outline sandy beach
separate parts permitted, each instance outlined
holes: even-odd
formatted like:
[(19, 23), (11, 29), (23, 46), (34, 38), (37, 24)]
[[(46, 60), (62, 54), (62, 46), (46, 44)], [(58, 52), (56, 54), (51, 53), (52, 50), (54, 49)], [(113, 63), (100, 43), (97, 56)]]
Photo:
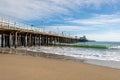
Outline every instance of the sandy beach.
[(105, 67), (98, 66), (86, 64), (81, 62), (77, 62), (61, 60), (56, 59), (42, 58), (38, 57), (24, 56), (16, 55), (4, 54), (0, 54), (0, 80), (120, 80), (120, 70), (116, 69), (109, 68)]

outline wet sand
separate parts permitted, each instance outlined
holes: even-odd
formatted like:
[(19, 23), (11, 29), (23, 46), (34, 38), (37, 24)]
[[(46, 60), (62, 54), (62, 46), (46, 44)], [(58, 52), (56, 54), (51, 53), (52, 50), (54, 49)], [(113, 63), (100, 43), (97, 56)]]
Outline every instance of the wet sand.
[(64, 60), (54, 59), (48, 58), (34, 57), (30, 56), (26, 56), (11, 54), (13, 55), (7, 54), (0, 54), (0, 80), (120, 80), (120, 70), (116, 69), (109, 68), (105, 67), (98, 66), (86, 64), (81, 62), (77, 62)]

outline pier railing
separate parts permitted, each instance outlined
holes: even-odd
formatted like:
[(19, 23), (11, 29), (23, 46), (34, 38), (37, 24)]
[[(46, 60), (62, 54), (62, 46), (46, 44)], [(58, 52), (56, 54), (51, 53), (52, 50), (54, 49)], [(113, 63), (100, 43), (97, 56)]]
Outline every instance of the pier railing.
[(69, 37), (71, 37), (66, 35), (61, 34), (51, 31), (48, 30), (43, 28), (39, 28), (35, 26), (29, 25), (22, 23), (12, 20), (5, 18), (0, 18), (0, 26), (5, 27), (9, 29), (11, 28), (16, 29), (27, 30), (33, 32), (40, 32), (46, 34), (51, 34), (60, 36)]

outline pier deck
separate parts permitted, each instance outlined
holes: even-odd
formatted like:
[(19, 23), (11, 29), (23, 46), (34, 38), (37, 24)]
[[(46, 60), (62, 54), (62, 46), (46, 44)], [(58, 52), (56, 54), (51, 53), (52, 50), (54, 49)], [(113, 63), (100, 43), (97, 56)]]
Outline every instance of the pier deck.
[(29, 46), (33, 46), (40, 45), (38, 46), (44, 45), (49, 46), (47, 45), (52, 45), (56, 43), (74, 43), (79, 41), (79, 39), (68, 36), (57, 34), (53, 32), (49, 31), (45, 31), (41, 28), (39, 28), (32, 26), (21, 23), (7, 19), (3, 18), (0, 18), (0, 27), (1, 43), (1, 47), (10, 47), (8, 48), (15, 46), (13, 47), (17, 48), (17, 46), (25, 46), (25, 47)]

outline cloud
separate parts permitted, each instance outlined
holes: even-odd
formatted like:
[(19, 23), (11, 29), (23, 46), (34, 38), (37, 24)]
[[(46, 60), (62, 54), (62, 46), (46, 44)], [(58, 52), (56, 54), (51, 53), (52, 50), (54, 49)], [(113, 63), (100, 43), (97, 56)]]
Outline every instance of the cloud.
[(114, 31), (110, 30), (112, 31), (101, 32), (97, 33), (92, 32), (94, 33), (86, 34), (88, 33), (84, 34), (76, 34), (77, 36), (81, 36), (86, 35), (88, 39), (92, 40), (103, 41), (120, 41), (120, 36), (119, 38), (120, 32), (120, 30), (112, 30)]
[(116, 14), (106, 15), (101, 15), (97, 14), (93, 15), (93, 17), (86, 19), (84, 19), (72, 20), (68, 22), (79, 24), (77, 25), (83, 25), (85, 28), (85, 26), (89, 26), (88, 29), (93, 28), (97, 29), (93, 31), (91, 31), (90, 30), (83, 32), (85, 33), (78, 34), (74, 34), (78, 36), (86, 35), (88, 38), (89, 39), (91, 39), (101, 41), (120, 41), (120, 36), (119, 38), (120, 32), (120, 26), (119, 28), (120, 22), (120, 13), (114, 13)]
[(52, 31), (62, 31), (60, 32), (64, 31), (69, 32), (74, 32), (85, 31), (90, 30), (88, 31), (93, 30), (97, 30), (95, 28), (91, 28), (82, 26), (72, 26), (66, 25), (68, 26), (49, 26), (45, 28)]
[(0, 0), (0, 13), (1, 15), (8, 16), (21, 19), (26, 20), (36, 19), (49, 18), (56, 16), (61, 16), (65, 15), (69, 16), (71, 15), (71, 11), (77, 11), (75, 12), (79, 11), (80, 8), (84, 7), (88, 6), (86, 7), (95, 6), (92, 8), (96, 7), (100, 7), (103, 4), (112, 4), (117, 3), (118, 0), (98, 0), (100, 1), (96, 0), (73, 0), (75, 1), (71, 0)]
[[(49, 26), (48, 29), (51, 30), (59, 32), (65, 31), (69, 33), (69, 32), (73, 35), (71, 36), (75, 36), (77, 35), (79, 37), (85, 35), (89, 38), (88, 39), (100, 41), (120, 41), (120, 36), (119, 38), (120, 32), (120, 26), (119, 28), (120, 22), (120, 13), (114, 13), (116, 14), (106, 15), (102, 15), (96, 14), (92, 17), (87, 19), (71, 20), (68, 22), (73, 23), (77, 23), (78, 25), (70, 26), (72, 25), (56, 26)], [(79, 23), (81, 25), (82, 23), (82, 26), (79, 26)]]
[(107, 25), (116, 24), (120, 24), (119, 21), (120, 23), (120, 13), (114, 13), (116, 14), (108, 15), (95, 15), (92, 17), (87, 19), (73, 20), (69, 22), (85, 25), (94, 25), (92, 26), (97, 25)]
[(120, 32), (119, 28), (118, 30), (116, 29), (117, 30), (113, 30), (109, 29), (111, 30), (106, 29), (105, 31), (98, 30), (96, 26), (96, 28), (94, 27), (89, 27), (85, 26), (87, 27), (83, 26), (50, 26), (45, 28), (51, 31), (55, 31), (60, 34), (63, 32), (67, 35), (69, 35), (70, 32), (71, 36), (76, 36), (80, 37), (81, 36), (86, 35), (88, 39), (92, 40), (103, 41), (120, 41), (120, 36), (119, 38)]
[(33, 19), (38, 18), (36, 19), (43, 17), (51, 17), (49, 16), (54, 14), (55, 16), (55, 13), (59, 15), (59, 14), (63, 12), (67, 13), (67, 10), (66, 9), (55, 5), (46, 0), (39, 0), (41, 1), (37, 0), (18, 0), (20, 1), (16, 0), (0, 0), (3, 2), (1, 3), (0, 4), (0, 10), (2, 14), (11, 16), (17, 18), (25, 19), (30, 20), (28, 19)]
[[(45, 18), (46, 20), (50, 19), (54, 19), (55, 16), (55, 20), (61, 18), (63, 19), (60, 19), (61, 23), (65, 21), (70, 21), (66, 24), (67, 26), (47, 26), (47, 29), (54, 31), (65, 31), (70, 32), (74, 35), (75, 34), (76, 36), (78, 32), (79, 33), (82, 35), (89, 35), (87, 36), (91, 39), (102, 40), (112, 40), (110, 39), (116, 40), (120, 40), (118, 37), (119, 33), (119, 31), (115, 31), (113, 28), (115, 26), (119, 26), (120, 24), (120, 13), (118, 13), (110, 15), (93, 15), (93, 17), (85, 19), (75, 19), (72, 15), (76, 14), (74, 13), (78, 13), (78, 14), (85, 8), (99, 9), (100, 8), (104, 5), (109, 5), (116, 6), (116, 3), (119, 3), (119, 0), (0, 0), (0, 15), (2, 16), (6, 16), (11, 18), (11, 17), (15, 19), (20, 19), (24, 21), (25, 20), (29, 22), (30, 21), (38, 20), (39, 19), (43, 19)], [(66, 16), (70, 17), (68, 18), (66, 20)], [(73, 26), (69, 25), (71, 24), (75, 26)], [(119, 27), (115, 27), (119, 29), (120, 29)], [(106, 27), (110, 26), (107, 29)], [(111, 29), (109, 29), (110, 27), (111, 27)], [(103, 28), (98, 28), (101, 27)], [(103, 30), (105, 31), (100, 31)], [(64, 22), (66, 23), (68, 22)], [(77, 26), (76, 24), (77, 22)], [(106, 31), (104, 30), (106, 29)], [(62, 20), (64, 21), (61, 21)], [(103, 26), (105, 27), (102, 27)], [(100, 33), (97, 33), (98, 32)]]

